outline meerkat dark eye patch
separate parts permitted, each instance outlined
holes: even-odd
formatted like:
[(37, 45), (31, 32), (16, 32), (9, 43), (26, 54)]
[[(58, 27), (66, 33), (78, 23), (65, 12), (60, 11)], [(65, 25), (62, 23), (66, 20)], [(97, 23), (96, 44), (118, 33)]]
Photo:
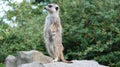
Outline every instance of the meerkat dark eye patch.
[(58, 8), (58, 7), (55, 8), (57, 12)]
[(53, 7), (51, 6), (53, 5), (48, 5), (49, 8)]

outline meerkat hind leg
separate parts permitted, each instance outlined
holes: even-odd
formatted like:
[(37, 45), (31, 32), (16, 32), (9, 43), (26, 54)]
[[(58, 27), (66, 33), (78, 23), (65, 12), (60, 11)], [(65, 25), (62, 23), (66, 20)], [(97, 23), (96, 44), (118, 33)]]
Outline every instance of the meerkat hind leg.
[(55, 45), (55, 54), (54, 52), (55, 57), (53, 61), (56, 62), (60, 60), (60, 54), (59, 49), (57, 45)]

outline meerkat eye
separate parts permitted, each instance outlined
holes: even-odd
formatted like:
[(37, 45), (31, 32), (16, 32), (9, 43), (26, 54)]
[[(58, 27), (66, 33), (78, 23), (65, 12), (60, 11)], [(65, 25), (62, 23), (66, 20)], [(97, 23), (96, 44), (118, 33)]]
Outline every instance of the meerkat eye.
[(48, 5), (49, 8), (53, 7), (51, 6), (53, 5)]
[(58, 8), (58, 7), (55, 8), (57, 12)]

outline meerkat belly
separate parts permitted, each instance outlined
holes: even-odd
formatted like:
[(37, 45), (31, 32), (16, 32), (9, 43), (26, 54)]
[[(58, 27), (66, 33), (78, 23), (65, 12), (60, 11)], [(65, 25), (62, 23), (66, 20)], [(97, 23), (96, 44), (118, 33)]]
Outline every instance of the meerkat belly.
[(48, 52), (51, 57), (54, 57), (54, 49), (53, 40), (51, 35), (50, 28), (52, 22), (51, 22), (49, 17), (46, 17), (44, 29), (44, 35), (45, 43), (47, 44), (45, 44)]
[(48, 36), (50, 29), (50, 27), (51, 23), (49, 18), (47, 17), (45, 21), (44, 32), (46, 34), (45, 37), (47, 35)]

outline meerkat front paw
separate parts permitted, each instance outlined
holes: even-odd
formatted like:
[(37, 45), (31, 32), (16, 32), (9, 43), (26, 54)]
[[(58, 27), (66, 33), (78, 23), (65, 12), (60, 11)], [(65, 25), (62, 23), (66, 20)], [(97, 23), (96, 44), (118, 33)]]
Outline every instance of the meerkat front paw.
[(56, 58), (52, 61), (53, 63), (58, 61), (58, 58)]

